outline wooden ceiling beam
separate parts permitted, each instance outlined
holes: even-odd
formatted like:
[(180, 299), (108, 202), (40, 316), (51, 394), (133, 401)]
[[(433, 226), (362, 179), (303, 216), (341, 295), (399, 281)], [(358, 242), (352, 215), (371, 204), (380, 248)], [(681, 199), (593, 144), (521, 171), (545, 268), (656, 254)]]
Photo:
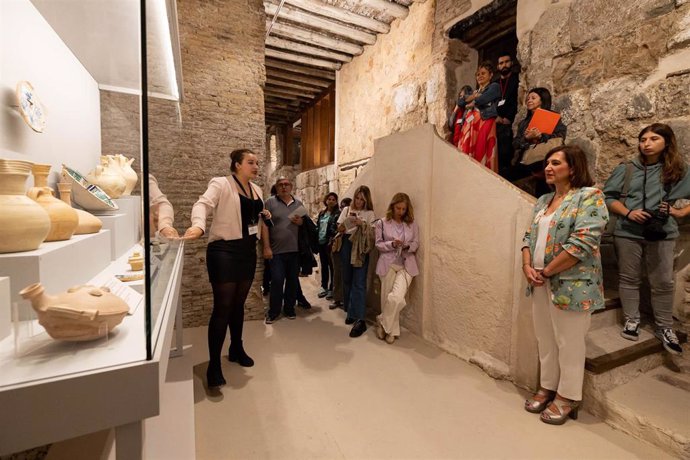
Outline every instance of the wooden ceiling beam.
[(300, 89), (308, 91), (320, 92), (324, 90), (321, 88), (300, 84), (296, 84), (291, 82), (287, 82), (276, 79), (272, 77), (267, 77), (266, 83), (274, 86), (278, 86), (295, 89)]
[(344, 62), (350, 62), (353, 58), (349, 55), (335, 52), (312, 46), (299, 43), (292, 41), (272, 36), (266, 37), (266, 45), (275, 48), (287, 50), (294, 52), (303, 53), (308, 55), (321, 57), (332, 60)]
[(332, 81), (335, 80), (335, 72), (331, 70), (316, 69), (311, 67), (307, 67), (282, 60), (266, 58), (265, 63), (266, 67), (286, 71), (295, 72), (304, 75), (327, 79)]
[(398, 4), (394, 1), (384, 0), (358, 0), (358, 4), (372, 8), (385, 13), (396, 18), (402, 19), (406, 18), (409, 13), (409, 11), (407, 7)]
[[(352, 55), (360, 55), (363, 51), (363, 46), (345, 41), (332, 38), (328, 36), (298, 27), (277, 22), (271, 27), (271, 34), (277, 35), (330, 49), (335, 50)], [(268, 31), (271, 23), (269, 19), (266, 22), (266, 29)]]
[(326, 88), (332, 84), (332, 80), (323, 80), (315, 78), (312, 78), (301, 75), (294, 74), (290, 72), (286, 72), (266, 67), (266, 74), (267, 78), (281, 78), (279, 79), (295, 82)]
[(292, 106), (296, 106), (296, 107), (300, 106), (303, 102), (298, 100), (292, 99), (288, 100), (269, 95), (265, 95), (265, 103), (271, 103), (288, 104)]
[(266, 48), (265, 53), (266, 56), (306, 64), (329, 69), (338, 70), (341, 68), (341, 63), (314, 58), (303, 55), (290, 53)]
[(345, 9), (329, 5), (319, 0), (286, 0), (285, 3), (293, 5), (306, 11), (343, 22), (351, 24), (380, 33), (387, 34), (390, 30), (390, 26), (383, 22), (351, 12)]
[(311, 102), (313, 100), (313, 96), (308, 97), (300, 96), (296, 96), (293, 94), (281, 92), (279, 88), (266, 88), (263, 94), (279, 98), (291, 100), (298, 100), (307, 103)]
[(287, 95), (291, 95), (304, 97), (309, 98), (313, 98), (321, 91), (306, 91), (280, 87), (276, 87), (267, 82), (265, 89), (274, 92), (278, 92)]
[(376, 42), (377, 35), (355, 29), (310, 13), (285, 5), (278, 11), (278, 5), (268, 2), (264, 2), (265, 13), (272, 18), (278, 12), (278, 18), (288, 20), (295, 23), (322, 30), (328, 33), (347, 38), (349, 40), (370, 45)]

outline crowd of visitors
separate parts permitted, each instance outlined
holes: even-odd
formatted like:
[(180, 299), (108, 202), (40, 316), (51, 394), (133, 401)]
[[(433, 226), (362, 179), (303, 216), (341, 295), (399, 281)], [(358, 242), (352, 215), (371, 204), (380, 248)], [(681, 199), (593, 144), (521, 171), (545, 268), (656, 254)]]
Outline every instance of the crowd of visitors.
[[(579, 146), (563, 144), (567, 129), (559, 120), (548, 134), (529, 126), (538, 109), (551, 109), (551, 94), (543, 87), (528, 91), (526, 117), (519, 122), (515, 136), (503, 129), (511, 126), (517, 110), (505, 100), (514, 86), (509, 57), (499, 59), (500, 79), (491, 82), (492, 67), (482, 63), (477, 73), (478, 91), (461, 90), (450, 125), (460, 146), (470, 146), (472, 158), (506, 175), (528, 174), (540, 181), (542, 190), (523, 240), (522, 269), (531, 298), (540, 365), (540, 389), (525, 402), (525, 410), (539, 414), (544, 423), (559, 425), (577, 417), (582, 398), (586, 336), (593, 312), (605, 306), (600, 246), (603, 233), (613, 235), (619, 269), (619, 290), (625, 321), (620, 335), (627, 340), (638, 340), (641, 321), (639, 307), (643, 260), (650, 288), (656, 335), (669, 354), (683, 353), (673, 326), (673, 252), (679, 232), (676, 219), (690, 215), (690, 206), (676, 207), (676, 200), (690, 198), (690, 176), (671, 127), (654, 122), (639, 133), (637, 156), (615, 168), (602, 190), (595, 188), (585, 153)], [(252, 151), (243, 149), (230, 153), (231, 175), (213, 178), (191, 211), (192, 224), (182, 238), (197, 239), (208, 232), (207, 269), (213, 292), (213, 309), (208, 328), (209, 362), (206, 381), (210, 388), (225, 384), (219, 360), (227, 329), (230, 333), (229, 360), (249, 367), (255, 363), (243, 348), (242, 335), (245, 302), (256, 270), (256, 245), (260, 241), (269, 277), (263, 282), (269, 301), (264, 323), (271, 324), (281, 317), (296, 319), (295, 306), (311, 307), (301, 292), (299, 276), (309, 274), (316, 265), (315, 254), (320, 258), (320, 298), (331, 300), (330, 309), (343, 308), (350, 337), (358, 337), (366, 332), (367, 273), (373, 249), (379, 254), (375, 271), (381, 282), (381, 312), (376, 318), (376, 337), (392, 345), (400, 334), (400, 315), (414, 277), (419, 274), (416, 257), (419, 246), (419, 230), (410, 196), (396, 192), (383, 215), (377, 219), (369, 186), (360, 185), (351, 198), (339, 202), (336, 192), (323, 197), (323, 208), (312, 222), (303, 204), (294, 195), (291, 179), (278, 177), (274, 195), (263, 201), (261, 189), (251, 182), (258, 174), (258, 160)], [(550, 147), (541, 158), (524, 162), (541, 143)], [(511, 157), (510, 167), (501, 168), (501, 160)], [(211, 228), (206, 232), (206, 219), (213, 213)]]

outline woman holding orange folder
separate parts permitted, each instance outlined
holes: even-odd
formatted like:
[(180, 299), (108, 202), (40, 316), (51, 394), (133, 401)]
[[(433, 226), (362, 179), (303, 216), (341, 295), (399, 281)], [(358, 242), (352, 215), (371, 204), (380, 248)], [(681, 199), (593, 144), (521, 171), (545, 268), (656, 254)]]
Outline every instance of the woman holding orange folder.
[[(529, 90), (526, 100), (527, 116), (519, 122), (516, 135), (513, 142), (515, 154), (513, 161), (516, 166), (523, 158), (523, 156), (527, 150), (538, 144), (546, 142), (554, 138), (559, 137), (565, 141), (567, 131), (567, 127), (563, 124), (560, 118), (551, 134), (542, 133), (538, 128), (528, 128), (537, 109), (551, 110), (552, 97), (548, 89), (541, 87), (537, 87)], [(523, 170), (522, 176), (525, 177), (530, 175), (536, 180), (535, 191), (535, 195), (538, 197), (551, 191), (545, 182), (543, 169), (541, 160), (533, 164), (537, 169), (526, 166)]]

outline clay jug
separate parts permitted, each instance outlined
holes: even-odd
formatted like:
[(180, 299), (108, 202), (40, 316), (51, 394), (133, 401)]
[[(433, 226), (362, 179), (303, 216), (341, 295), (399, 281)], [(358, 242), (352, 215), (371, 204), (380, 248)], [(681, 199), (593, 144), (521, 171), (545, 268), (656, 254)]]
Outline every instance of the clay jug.
[(38, 248), (49, 233), (51, 225), (49, 216), (43, 208), (25, 195), (25, 188), (26, 180), (31, 172), (32, 163), (28, 161), (0, 159), (0, 253), (7, 253), (33, 250)]
[[(73, 208), (78, 216), (78, 224), (74, 234), (78, 235), (83, 234), (98, 233), (102, 227), (102, 221), (93, 215), (83, 210)], [(71, 190), (72, 184), (68, 182), (61, 182), (57, 184), (61, 200), (71, 207)]]
[(130, 266), (132, 271), (139, 271), (143, 270), (143, 265), (144, 259), (140, 252), (134, 252), (128, 259), (128, 263)]
[(43, 207), (48, 214), (51, 222), (50, 230), (44, 241), (61, 241), (70, 239), (74, 233), (78, 225), (78, 216), (75, 210), (70, 206), (55, 197), (51, 188), (47, 186), (47, 178), (50, 171), (51, 165), (41, 164), (33, 164), (32, 169), (35, 186), (28, 191), (27, 195), (33, 200)]
[(107, 287), (97, 287), (89, 285), (76, 286), (69, 288), (66, 292), (53, 296), (45, 295), (43, 286), (39, 283), (35, 283), (21, 290), (19, 294), (25, 299), (30, 300), (32, 307), (37, 313), (39, 323), (53, 339), (71, 341), (87, 341), (102, 337), (119, 325), (129, 311), (128, 305), (120, 298), (111, 293)]
[(129, 159), (120, 153), (116, 155), (108, 155), (107, 157), (112, 159), (112, 163), (118, 168), (121, 174), (125, 179), (126, 183), (126, 187), (123, 196), (129, 196), (136, 185), (138, 178), (137, 174), (131, 166), (134, 161), (134, 158)]
[(105, 162), (102, 157), (101, 162), (103, 163), (95, 167), (95, 169), (88, 174), (86, 178), (89, 182), (96, 185), (102, 189), (110, 198), (115, 199), (121, 197), (126, 187), (126, 183), (125, 179), (109, 161), (105, 160), (106, 165), (102, 164)]

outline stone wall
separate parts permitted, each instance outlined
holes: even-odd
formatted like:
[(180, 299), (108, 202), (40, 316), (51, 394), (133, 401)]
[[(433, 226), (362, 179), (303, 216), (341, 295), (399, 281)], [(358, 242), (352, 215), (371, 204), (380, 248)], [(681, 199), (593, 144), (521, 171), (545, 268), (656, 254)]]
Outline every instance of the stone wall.
[[(376, 44), (365, 48), (364, 53), (345, 65), (337, 74), (336, 109), (336, 159), (340, 168), (372, 156), (374, 152), (373, 141), (377, 138), (427, 122), (430, 117), (428, 111), (429, 104), (438, 97), (438, 88), (432, 71), (432, 55), (430, 45), (434, 30), (434, 16), (436, 1), (412, 4), (407, 18), (393, 22), (389, 33), (378, 37)], [(348, 169), (340, 174), (341, 190), (347, 187), (354, 177), (355, 169)]]
[(601, 184), (619, 162), (636, 155), (637, 135), (642, 127), (656, 121), (670, 124), (678, 135), (683, 153), (687, 156), (690, 145), (690, 98), (687, 91), (690, 80), (690, 4), (684, 1), (664, 0), (642, 0), (637, 2), (597, 0), (579, 0), (568, 2), (541, 2), (541, 16), (518, 6), (519, 59), (523, 67), (521, 80), (525, 88), (544, 86), (553, 91), (556, 110), (560, 111), (568, 128), (568, 141), (583, 146), (592, 162), (597, 182)]
[[(181, 234), (190, 224), (191, 207), (204, 191), (211, 177), (229, 174), (229, 154), (233, 149), (245, 147), (255, 150), (265, 161), (265, 130), (263, 106), (265, 17), (262, 2), (258, 0), (227, 1), (221, 0), (177, 0), (185, 99), (180, 103), (158, 99), (149, 99), (150, 168), (175, 209), (175, 226)], [(184, 325), (190, 327), (206, 324), (212, 307), (212, 297), (205, 264), (206, 238), (186, 243), (184, 272), (181, 291)], [(131, 103), (132, 96), (102, 92), (103, 152), (113, 151), (138, 157), (137, 149), (133, 147), (138, 139), (138, 104)], [(259, 289), (263, 266), (259, 258), (255, 283), (247, 301), (247, 318), (262, 318), (263, 302)], [(258, 181), (261, 186), (264, 182), (263, 175)]]

